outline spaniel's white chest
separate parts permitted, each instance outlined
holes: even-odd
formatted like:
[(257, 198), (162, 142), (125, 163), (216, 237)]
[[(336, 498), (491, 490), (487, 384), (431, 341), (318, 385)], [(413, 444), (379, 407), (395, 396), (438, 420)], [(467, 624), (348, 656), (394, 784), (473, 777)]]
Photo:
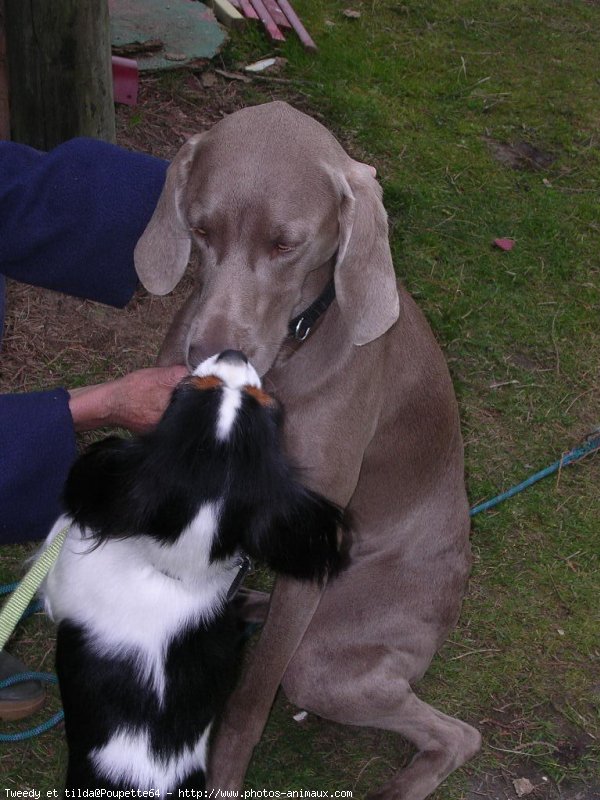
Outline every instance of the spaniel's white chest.
[[(57, 561), (44, 582), (42, 594), (49, 615), (58, 623), (68, 619), (82, 628), (90, 645), (101, 656), (131, 656), (138, 662), (142, 678), (152, 684), (160, 699), (165, 687), (164, 660), (169, 643), (181, 632), (194, 625), (210, 622), (221, 609), (236, 572), (235, 561), (211, 563), (209, 557), (218, 522), (219, 505), (209, 502), (203, 505), (193, 521), (173, 544), (159, 544), (148, 536), (109, 540), (96, 547), (90, 537), (76, 525), (72, 526)], [(58, 520), (48, 538), (47, 543), (70, 521), (63, 517)]]

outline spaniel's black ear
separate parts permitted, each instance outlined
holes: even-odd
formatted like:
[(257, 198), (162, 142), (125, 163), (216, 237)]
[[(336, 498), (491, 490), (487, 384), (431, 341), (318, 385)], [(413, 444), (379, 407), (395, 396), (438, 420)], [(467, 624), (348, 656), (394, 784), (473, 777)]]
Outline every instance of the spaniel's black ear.
[(121, 535), (127, 531), (134, 509), (131, 505), (131, 487), (140, 462), (140, 449), (136, 441), (111, 436), (90, 446), (76, 461), (70, 471), (63, 494), (63, 501), (67, 511), (78, 525), (89, 528), (101, 538), (114, 534), (112, 529), (118, 524)]
[[(89, 528), (98, 543), (108, 538), (122, 538), (143, 534), (154, 536), (162, 541), (175, 540), (192, 518), (197, 506), (197, 498), (189, 490), (189, 478), (184, 467), (179, 470), (171, 467), (179, 461), (169, 462), (157, 435), (150, 434), (129, 439), (109, 437), (92, 445), (75, 463), (68, 477), (63, 497), (66, 509), (78, 525)], [(173, 448), (166, 447), (166, 452), (173, 454)]]
[(272, 498), (252, 518), (246, 532), (244, 545), (247, 552), (256, 559), (266, 562), (274, 571), (302, 579), (322, 581), (325, 577), (335, 575), (342, 566), (342, 534), (346, 527), (342, 510), (320, 495), (305, 488), (293, 481), (281, 496)]

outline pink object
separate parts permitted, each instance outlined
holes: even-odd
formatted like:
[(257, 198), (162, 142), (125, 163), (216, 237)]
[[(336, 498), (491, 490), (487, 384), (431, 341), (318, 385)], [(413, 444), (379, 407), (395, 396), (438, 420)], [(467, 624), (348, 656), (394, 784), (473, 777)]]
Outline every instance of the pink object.
[(276, 0), (262, 0), (265, 6), (276, 24), (280, 28), (292, 28), (291, 24), (278, 6)]
[(261, 21), (265, 27), (270, 38), (275, 41), (285, 41), (285, 38), (277, 26), (263, 2), (263, 0), (250, 0)]
[(493, 244), (500, 249), (504, 251), (509, 251), (513, 249), (515, 245), (515, 240), (508, 238), (498, 238), (494, 240)]
[(240, 5), (242, 12), (247, 18), (252, 19), (259, 19), (259, 16), (251, 5), (250, 0), (240, 0)]
[(137, 101), (139, 78), (137, 62), (131, 59), (118, 56), (112, 56), (112, 66), (114, 98), (115, 102), (135, 106)]
[(317, 50), (317, 46), (304, 27), (288, 0), (278, 0), (278, 5), (289, 21), (300, 39), (304, 47), (315, 52)]

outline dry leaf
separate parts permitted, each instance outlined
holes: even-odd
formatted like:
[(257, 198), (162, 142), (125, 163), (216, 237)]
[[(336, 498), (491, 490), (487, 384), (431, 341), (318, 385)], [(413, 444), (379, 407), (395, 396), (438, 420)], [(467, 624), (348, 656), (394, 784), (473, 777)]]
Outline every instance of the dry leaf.
[(522, 797), (528, 795), (533, 792), (535, 788), (529, 779), (525, 778), (519, 778), (512, 781), (516, 793), (518, 797)]
[(218, 79), (214, 72), (203, 72), (200, 77), (200, 80), (204, 88), (211, 88), (218, 84)]
[(245, 71), (252, 72), (260, 72), (274, 66), (277, 60), (273, 57), (271, 58), (267, 58), (250, 64), (244, 67)]
[(270, 58), (266, 58), (248, 65), (243, 69), (248, 72), (260, 72), (271, 69), (280, 70), (287, 64), (287, 59), (282, 57), (272, 57)]
[(348, 18), (354, 19), (359, 18), (360, 18), (361, 14), (361, 12), (353, 9), (348, 8), (343, 10), (342, 14)]

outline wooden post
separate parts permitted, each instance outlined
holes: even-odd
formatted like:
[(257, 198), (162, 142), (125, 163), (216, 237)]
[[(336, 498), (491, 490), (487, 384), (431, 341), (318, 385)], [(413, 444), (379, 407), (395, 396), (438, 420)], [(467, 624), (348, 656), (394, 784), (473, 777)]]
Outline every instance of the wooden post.
[(78, 136), (88, 136), (115, 142), (115, 129), (108, 7), (107, 0), (13, 0), (4, 0), (10, 93), (11, 138), (45, 151), (68, 139)]
[(0, 0), (0, 140), (5, 140), (10, 139), (9, 96), (9, 89), (8, 68), (6, 56), (5, 17), (4, 8), (4, 0)]

